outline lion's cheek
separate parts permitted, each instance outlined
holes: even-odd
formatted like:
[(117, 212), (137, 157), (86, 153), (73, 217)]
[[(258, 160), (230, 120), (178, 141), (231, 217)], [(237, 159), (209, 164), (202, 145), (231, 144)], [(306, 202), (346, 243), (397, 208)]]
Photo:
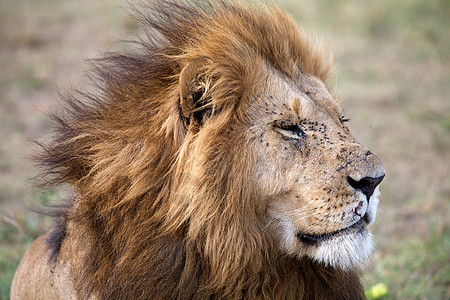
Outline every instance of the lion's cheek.
[(278, 223), (274, 231), (276, 237), (275, 240), (278, 240), (279, 247), (281, 251), (293, 256), (298, 254), (299, 247), (298, 242), (296, 236), (296, 230), (295, 226), (291, 222), (284, 220), (276, 220)]
[(284, 195), (291, 193), (294, 188), (300, 182), (301, 172), (299, 172), (298, 164), (291, 163), (287, 165), (283, 162), (267, 164), (266, 162), (271, 160), (260, 159), (256, 165), (254, 183), (260, 194), (265, 197), (273, 197), (277, 198)]

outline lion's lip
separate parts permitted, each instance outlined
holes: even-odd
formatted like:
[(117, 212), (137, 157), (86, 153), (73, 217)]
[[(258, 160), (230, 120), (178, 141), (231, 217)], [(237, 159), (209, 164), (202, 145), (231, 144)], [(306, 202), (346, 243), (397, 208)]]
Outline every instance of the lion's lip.
[(362, 218), (353, 224), (349, 226), (331, 233), (321, 234), (315, 234), (298, 233), (297, 236), (303, 243), (309, 245), (313, 245), (317, 243), (331, 238), (339, 234), (350, 231), (354, 231), (354, 233), (361, 233), (365, 230), (367, 225), (366, 216), (363, 216)]

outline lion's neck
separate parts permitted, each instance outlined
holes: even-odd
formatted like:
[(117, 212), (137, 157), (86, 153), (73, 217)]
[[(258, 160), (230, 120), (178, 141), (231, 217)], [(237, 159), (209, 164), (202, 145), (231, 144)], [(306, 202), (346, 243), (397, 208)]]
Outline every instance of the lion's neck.
[(82, 258), (73, 269), (84, 273), (75, 275), (75, 286), (82, 297), (87, 299), (90, 293), (97, 294), (99, 299), (107, 298), (118, 299), (124, 298), (128, 295), (142, 295), (142, 299), (235, 299), (239, 298), (250, 299), (274, 298), (275, 299), (360, 299), (364, 298), (359, 278), (355, 272), (346, 272), (324, 267), (309, 260), (299, 260), (283, 256), (273, 257), (254, 265), (249, 263), (236, 270), (220, 270), (225, 275), (217, 279), (218, 272), (198, 249), (198, 244), (188, 244), (183, 236), (169, 236), (152, 242), (144, 249), (128, 249), (127, 253), (113, 255), (111, 250), (101, 249), (104, 245), (96, 244), (86, 248), (87, 243), (82, 243), (78, 240), (78, 252)]

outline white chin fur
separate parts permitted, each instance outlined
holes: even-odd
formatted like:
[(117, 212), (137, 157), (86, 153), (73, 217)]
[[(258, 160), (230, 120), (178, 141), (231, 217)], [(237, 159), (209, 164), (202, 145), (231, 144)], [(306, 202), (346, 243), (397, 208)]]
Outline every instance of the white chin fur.
[(316, 261), (327, 266), (347, 270), (356, 268), (359, 264), (364, 262), (372, 255), (374, 248), (372, 240), (372, 235), (367, 228), (362, 232), (357, 233), (351, 232), (343, 233), (339, 235), (320, 241), (313, 245), (306, 245), (302, 243), (296, 235), (295, 227), (291, 222), (283, 220), (278, 220), (278, 231), (280, 235), (280, 246), (289, 254), (300, 258), (307, 256)]
[[(328, 266), (345, 270), (356, 268), (360, 263), (364, 263), (373, 254), (374, 246), (372, 240), (372, 235), (367, 228), (362, 232), (357, 233), (351, 232), (340, 234), (319, 242), (314, 245), (303, 245), (296, 235), (296, 229), (294, 224), (287, 220), (274, 217), (274, 220), (277, 220), (277, 230), (280, 236), (280, 245), (288, 254), (297, 256), (300, 258), (305, 256), (305, 255), (318, 262)], [(378, 203), (378, 197), (380, 194), (378, 186), (370, 198), (366, 213), (365, 219), (369, 225), (374, 222), (376, 215)]]
[(315, 250), (309, 251), (308, 255), (313, 259), (325, 265), (346, 270), (357, 267), (360, 263), (365, 261), (372, 255), (374, 248), (372, 240), (372, 235), (368, 230), (363, 234), (359, 234), (355, 235), (351, 234), (347, 234), (335, 237), (322, 242), (312, 247)]

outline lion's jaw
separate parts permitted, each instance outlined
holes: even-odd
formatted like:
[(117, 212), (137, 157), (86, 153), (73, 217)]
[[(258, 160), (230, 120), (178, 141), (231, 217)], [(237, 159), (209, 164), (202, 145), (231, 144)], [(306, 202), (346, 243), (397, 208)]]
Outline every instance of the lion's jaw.
[(345, 233), (337, 235), (319, 242), (316, 249), (307, 254), (315, 260), (324, 264), (334, 267), (339, 267), (343, 269), (350, 269), (356, 267), (359, 263), (363, 262), (369, 258), (373, 252), (374, 248), (372, 240), (372, 235), (367, 226), (374, 222), (377, 209), (379, 192), (379, 187), (377, 187), (375, 192), (370, 198), (368, 207), (360, 219), (353, 225), (349, 227), (355, 226), (355, 228), (345, 230)]
[(289, 254), (301, 258), (305, 256), (325, 265), (345, 270), (352, 269), (365, 262), (372, 254), (374, 249), (374, 245), (372, 239), (373, 235), (367, 227), (374, 222), (378, 204), (379, 188), (377, 187), (374, 193), (370, 198), (369, 202), (362, 217), (349, 226), (334, 232), (315, 237), (302, 235), (294, 223), (286, 218), (279, 218), (280, 212), (272, 208), (269, 214), (271, 218), (270, 223), (276, 227), (275, 232), (279, 239), (280, 248)]
[[(272, 101), (264, 116), (260, 116), (257, 122), (265, 124), (265, 131), (258, 134), (259, 140), (264, 146), (259, 153), (261, 161), (275, 161), (275, 163), (259, 166), (257, 183), (266, 195), (271, 194), (268, 212), (268, 226), (272, 231), (281, 251), (299, 258), (308, 257), (327, 266), (346, 270), (354, 268), (369, 257), (373, 251), (372, 235), (367, 227), (374, 222), (378, 203), (379, 189), (377, 185), (370, 193), (365, 193), (356, 186), (349, 185), (349, 179), (358, 182), (368, 178), (381, 180), (384, 175), (384, 170), (378, 158), (365, 147), (357, 143), (343, 123), (339, 122), (341, 115), (339, 104), (320, 81), (307, 75), (301, 75), (301, 84), (286, 82), (276, 74), (268, 78), (274, 81), (270, 86), (278, 86), (277, 91), (270, 90), (266, 91), (270, 99), (265, 98), (262, 105)], [(301, 130), (301, 137), (294, 136), (282, 122), (297, 124)], [(273, 182), (282, 183), (274, 186)]]
[[(378, 204), (379, 189), (378, 186), (374, 193), (370, 198), (369, 204), (365, 212), (361, 218), (353, 224), (336, 232), (331, 233), (315, 240), (307, 239), (299, 233), (294, 223), (286, 219), (279, 219), (271, 222), (278, 223), (277, 233), (280, 237), (280, 245), (282, 249), (291, 255), (299, 257), (307, 256), (318, 262), (328, 266), (345, 270), (351, 269), (356, 267), (361, 263), (367, 260), (372, 254), (374, 249), (374, 245), (372, 241), (372, 234), (367, 227), (374, 222)], [(270, 215), (274, 216), (273, 211)]]

